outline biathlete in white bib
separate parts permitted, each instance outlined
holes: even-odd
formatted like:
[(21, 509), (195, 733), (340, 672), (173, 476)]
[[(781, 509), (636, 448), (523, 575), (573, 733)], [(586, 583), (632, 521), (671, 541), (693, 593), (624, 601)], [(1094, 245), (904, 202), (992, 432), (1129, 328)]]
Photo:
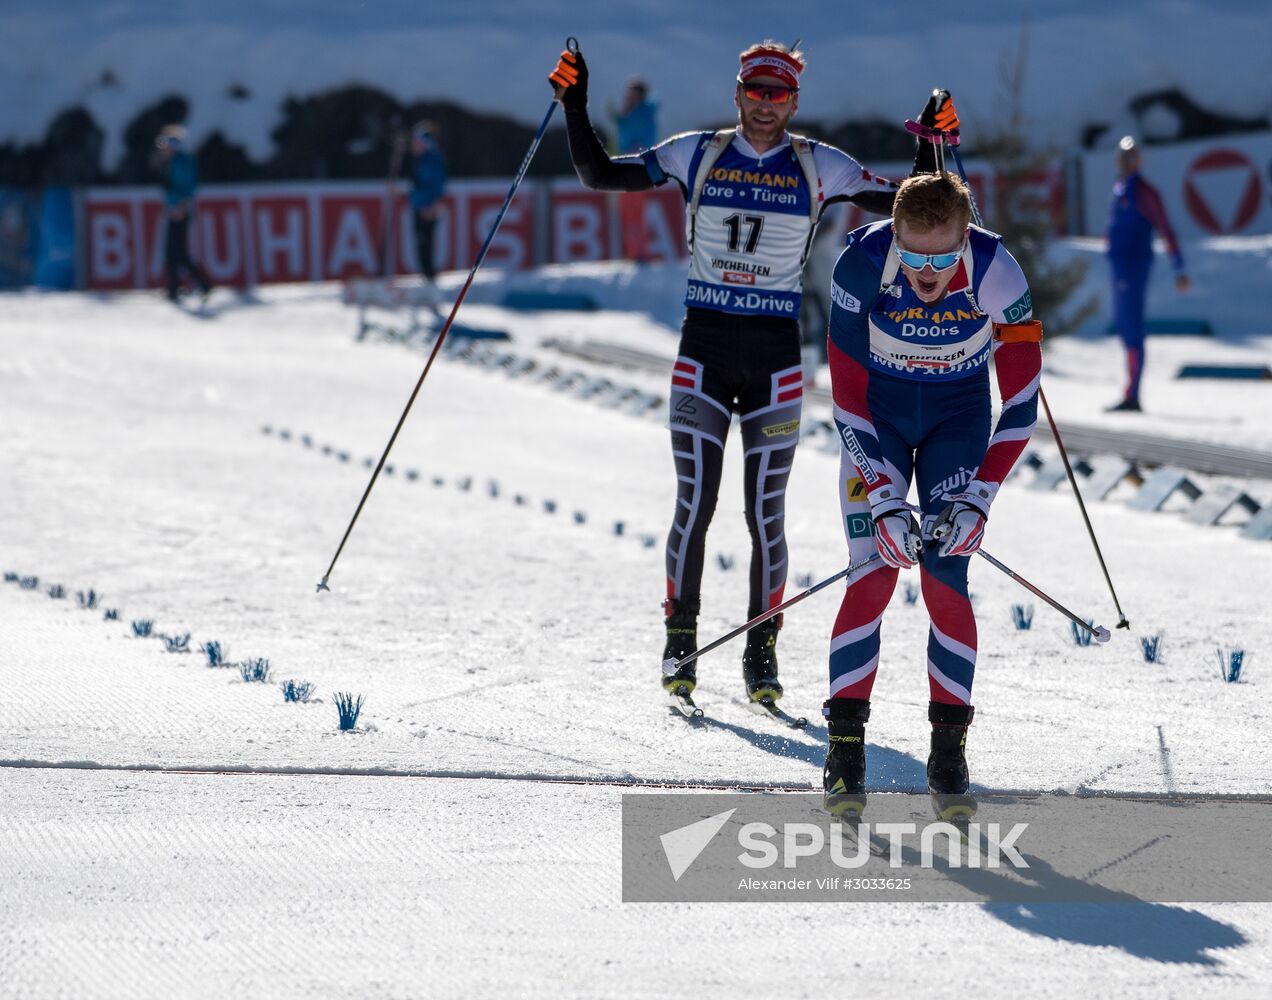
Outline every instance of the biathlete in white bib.
[[(866, 171), (853, 157), (833, 147), (785, 131), (798, 106), (799, 78), (806, 64), (803, 54), (768, 40), (741, 52), (734, 97), (740, 124), (730, 130), (679, 134), (640, 155), (610, 158), (595, 133), (587, 114), (587, 67), (581, 53), (564, 52), (550, 78), (565, 109), (572, 160), (581, 181), (593, 190), (640, 191), (675, 180), (687, 198), (686, 230), (690, 259), (682, 337), (672, 375), (669, 422), (677, 483), (676, 509), (666, 548), (665, 645), (663, 663), (695, 651), (706, 532), (716, 507), (725, 441), (733, 412), (740, 416), (745, 461), (745, 517), (751, 537), (748, 620), (782, 603), (788, 567), (784, 522), (785, 491), (799, 435), (802, 393), (799, 317), (802, 269), (820, 215), (831, 202), (849, 200), (876, 214), (889, 215), (898, 185)], [(747, 694), (753, 700), (775, 700), (782, 695), (775, 647), (780, 617), (750, 631), (742, 660)], [(690, 694), (696, 683), (695, 662), (662, 679), (667, 691)], [(931, 143), (919, 143), (915, 171), (936, 169)], [(934, 104), (924, 114), (931, 125)]]

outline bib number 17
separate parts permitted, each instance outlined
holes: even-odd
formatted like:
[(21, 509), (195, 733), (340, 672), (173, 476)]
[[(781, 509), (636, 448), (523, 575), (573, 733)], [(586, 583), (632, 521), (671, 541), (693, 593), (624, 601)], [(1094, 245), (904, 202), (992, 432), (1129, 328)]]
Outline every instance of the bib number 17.
[[(741, 252), (749, 254), (755, 253), (760, 237), (764, 220), (763, 216), (735, 214), (722, 220), (728, 231), (728, 248), (730, 252)], [(746, 230), (744, 243), (742, 237), (744, 226)]]

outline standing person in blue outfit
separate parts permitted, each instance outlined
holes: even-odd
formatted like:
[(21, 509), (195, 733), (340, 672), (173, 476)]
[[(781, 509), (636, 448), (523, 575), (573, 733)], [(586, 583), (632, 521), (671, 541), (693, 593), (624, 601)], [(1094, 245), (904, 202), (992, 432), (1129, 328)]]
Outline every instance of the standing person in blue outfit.
[(421, 121), (414, 125), (411, 132), (411, 151), (414, 158), (412, 191), (410, 196), (418, 262), (421, 274), (431, 284), (437, 273), (434, 248), (439, 203), (444, 191), (447, 175), (445, 160), (437, 141), (437, 127), (432, 121)]
[(211, 287), (204, 272), (190, 256), (188, 249), (188, 229), (194, 214), (198, 182), (197, 167), (193, 155), (188, 151), (186, 131), (180, 124), (164, 126), (156, 140), (164, 193), (166, 222), (165, 243), (166, 295), (170, 302), (178, 303), (183, 274), (188, 274), (199, 288), (205, 301)]
[[(690, 260), (682, 335), (671, 378), (669, 424), (677, 487), (674, 517), (667, 544), (663, 687), (674, 696), (689, 696), (696, 685), (696, 663), (677, 663), (695, 649), (706, 532), (715, 510), (726, 439), (733, 414), (739, 414), (744, 460), (745, 518), (751, 538), (748, 620), (781, 604), (788, 568), (784, 521), (785, 491), (799, 435), (803, 384), (799, 314), (803, 265), (822, 211), (832, 202), (849, 200), (877, 214), (889, 214), (898, 185), (871, 174), (843, 150), (786, 132), (797, 107), (804, 55), (767, 40), (741, 51), (732, 98), (739, 114), (736, 128), (680, 134), (639, 155), (610, 159), (597, 137), (587, 114), (587, 65), (580, 53), (564, 52), (550, 79), (564, 108), (572, 162), (582, 183), (595, 190), (641, 192), (674, 180), (687, 200), (686, 231)], [(746, 692), (751, 701), (770, 704), (782, 696), (775, 645), (781, 622), (778, 617), (750, 630), (741, 662)], [(930, 142), (918, 146), (916, 170), (936, 169)], [(926, 123), (934, 125), (935, 99), (924, 112)], [(950, 117), (957, 123), (952, 102), (943, 109)]]
[[(657, 140), (657, 103), (650, 98), (648, 84), (640, 77), (633, 77), (628, 82), (622, 104), (614, 115), (617, 137), (618, 154), (623, 155), (640, 154), (653, 147)], [(648, 200), (647, 192), (631, 192), (620, 200), (620, 210), (624, 255), (629, 260), (640, 263), (648, 259), (645, 235), (645, 213)]]
[(1175, 274), (1175, 288), (1183, 294), (1191, 288), (1178, 242), (1167, 218), (1160, 194), (1140, 173), (1141, 159), (1139, 148), (1132, 136), (1120, 139), (1117, 155), (1118, 177), (1114, 184), (1107, 238), (1112, 281), (1112, 293), (1115, 328), (1126, 350), (1128, 378), (1123, 400), (1109, 408), (1109, 412), (1141, 412), (1140, 385), (1145, 353), (1145, 298), (1153, 260), (1152, 238), (1154, 229), (1164, 238)]

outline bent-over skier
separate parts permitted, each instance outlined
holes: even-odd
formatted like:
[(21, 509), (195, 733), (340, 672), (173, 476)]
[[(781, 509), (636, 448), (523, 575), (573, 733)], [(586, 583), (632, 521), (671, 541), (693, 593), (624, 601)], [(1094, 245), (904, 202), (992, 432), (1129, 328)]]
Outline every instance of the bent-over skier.
[[(852, 564), (881, 556), (850, 575), (830, 642), (830, 695), (824, 706), (830, 736), (823, 777), (827, 806), (834, 814), (859, 813), (865, 802), (865, 729), (879, 659), (881, 620), (901, 570), (919, 566), (921, 589), (930, 619), (926, 656), (932, 732), (927, 771), (929, 790), (936, 796), (962, 796), (970, 785), (964, 749), (973, 710), (971, 693), (977, 653), (976, 622), (967, 586), (969, 558), (980, 545), (992, 503), (1034, 429), (1039, 388), (1042, 327), (1032, 316), (1031, 295), (1023, 272), (997, 235), (970, 224), (972, 205), (967, 187), (956, 177), (941, 173), (907, 178), (896, 197), (891, 219), (854, 230), (834, 269), (828, 346), (836, 423), (841, 436), (841, 510)], [(1003, 408), (991, 435), (990, 359), (992, 358)], [(912, 479), (916, 481), (921, 525), (906, 499)]]

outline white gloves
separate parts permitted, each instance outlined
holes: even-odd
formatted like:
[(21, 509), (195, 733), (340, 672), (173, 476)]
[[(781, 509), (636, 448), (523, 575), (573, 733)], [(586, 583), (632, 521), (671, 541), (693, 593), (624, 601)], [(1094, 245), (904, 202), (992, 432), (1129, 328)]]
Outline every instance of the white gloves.
[(918, 524), (913, 514), (906, 510), (898, 510), (875, 518), (875, 540), (878, 551), (883, 561), (890, 566), (902, 569), (917, 565), (923, 546)]
[(933, 525), (933, 539), (940, 544), (938, 554), (943, 557), (950, 556), (970, 557), (980, 546), (983, 539), (988, 507), (977, 494), (969, 492), (950, 497), (950, 502), (938, 516)]
[[(996, 490), (973, 480), (964, 492), (947, 497), (948, 503), (932, 524), (932, 540), (940, 545), (936, 553), (942, 557), (969, 557), (978, 550), (983, 539), (988, 510)], [(889, 566), (904, 569), (917, 564), (924, 549), (923, 539), (917, 520), (904, 499), (893, 486), (887, 485), (870, 496), (871, 514), (875, 527), (875, 542), (882, 560)]]
[(908, 508), (904, 498), (893, 486), (887, 484), (870, 495), (871, 515), (874, 522), (876, 547), (884, 563), (895, 568), (908, 568), (917, 564), (923, 548), (922, 539), (917, 521)]

